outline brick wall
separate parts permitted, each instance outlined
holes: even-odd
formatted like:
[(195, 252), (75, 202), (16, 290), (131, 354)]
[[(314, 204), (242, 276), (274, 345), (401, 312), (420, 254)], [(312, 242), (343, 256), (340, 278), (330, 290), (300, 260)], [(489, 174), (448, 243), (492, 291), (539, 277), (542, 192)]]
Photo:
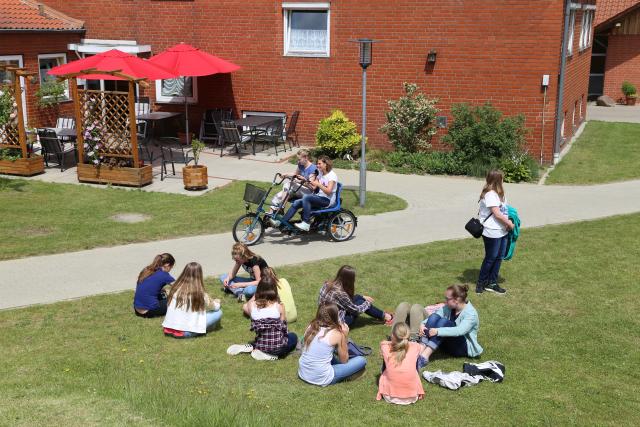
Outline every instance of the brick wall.
[[(552, 160), (555, 110), (564, 5), (562, 0), (425, 0), (400, 0), (392, 2), (360, 0), (331, 2), (331, 58), (283, 57), (283, 18), (280, 0), (262, 0), (249, 3), (238, 0), (205, 1), (93, 0), (74, 2), (63, 0), (45, 0), (47, 4), (87, 23), (87, 38), (132, 39), (142, 44), (151, 44), (154, 54), (182, 40), (241, 65), (243, 69), (230, 75), (199, 78), (199, 105), (189, 111), (192, 122), (196, 127), (203, 109), (218, 106), (232, 106), (238, 111), (246, 110), (291, 112), (300, 109), (299, 132), (301, 143), (312, 145), (317, 122), (334, 108), (340, 108), (358, 124), (361, 120), (361, 71), (357, 62), (358, 48), (349, 39), (368, 37), (381, 40), (374, 48), (373, 64), (368, 71), (368, 142), (375, 147), (390, 148), (387, 138), (378, 131), (383, 122), (388, 100), (401, 96), (403, 81), (416, 82), (428, 96), (439, 98), (443, 114), (448, 116), (452, 104), (461, 102), (482, 103), (489, 101), (509, 115), (523, 113), (529, 130), (528, 147), (535, 159), (540, 157), (542, 134), (545, 140), (544, 161)], [(573, 102), (574, 93), (586, 90), (587, 70), (581, 66), (586, 53), (570, 63), (572, 88), (568, 90), (567, 103)], [(551, 75), (547, 104), (543, 107), (542, 74)], [(436, 66), (426, 67), (426, 54), (431, 49), (437, 49)], [(577, 75), (584, 72), (584, 83)], [(579, 16), (575, 28), (579, 31)]]
[[(80, 42), (81, 35), (72, 33), (52, 33), (3, 33), (0, 39), (0, 56), (11, 55), (22, 55), (24, 67), (38, 76), (39, 68), (38, 55), (58, 53), (66, 53), (68, 63), (76, 58), (75, 53), (67, 51), (67, 44)], [(35, 94), (39, 87), (39, 83), (33, 84), (27, 82), (28, 89), (26, 93), (27, 109), (27, 124), (31, 127), (39, 127), (54, 126), (58, 116), (73, 116), (73, 105), (72, 101), (61, 102), (58, 106), (50, 108), (42, 108), (37, 105), (38, 100)]]
[(604, 93), (615, 100), (622, 100), (624, 96), (621, 90), (622, 82), (629, 81), (635, 85), (640, 91), (640, 35), (610, 35), (608, 38), (608, 44), (605, 70)]
[(573, 54), (567, 58), (565, 85), (563, 100), (563, 116), (566, 117), (564, 125), (564, 138), (561, 144), (561, 149), (566, 142), (570, 140), (579, 126), (586, 119), (586, 103), (588, 91), (589, 74), (591, 59), (591, 45), (585, 49), (580, 50), (580, 39), (582, 18), (584, 11), (579, 10), (576, 12), (573, 43)]

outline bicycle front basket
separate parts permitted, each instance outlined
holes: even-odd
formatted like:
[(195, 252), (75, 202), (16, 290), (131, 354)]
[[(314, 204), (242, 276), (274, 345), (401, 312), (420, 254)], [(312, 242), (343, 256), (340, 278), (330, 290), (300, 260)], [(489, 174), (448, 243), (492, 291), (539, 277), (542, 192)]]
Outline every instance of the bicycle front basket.
[(245, 187), (244, 198), (243, 196), (244, 201), (255, 204), (260, 204), (266, 196), (267, 191), (259, 187), (253, 185), (249, 183), (246, 183)]

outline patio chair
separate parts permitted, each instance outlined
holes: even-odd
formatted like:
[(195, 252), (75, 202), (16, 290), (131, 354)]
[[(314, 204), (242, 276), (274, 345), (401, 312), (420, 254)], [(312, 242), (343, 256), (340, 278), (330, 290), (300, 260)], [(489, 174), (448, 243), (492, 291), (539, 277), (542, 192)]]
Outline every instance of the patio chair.
[(220, 130), (222, 134), (221, 141), (221, 146), (220, 157), (222, 157), (225, 144), (233, 144), (239, 157), (240, 157), (240, 153), (239, 149), (238, 144), (242, 144), (246, 146), (246, 143), (251, 141), (254, 145), (254, 153), (255, 151), (255, 142), (251, 135), (245, 134), (241, 134), (235, 121), (231, 120), (222, 120)]
[(218, 132), (218, 127), (212, 116), (209, 112), (214, 110), (209, 110), (204, 113), (201, 123), (200, 130), (199, 139), (204, 142), (211, 141), (215, 142), (219, 144), (220, 135)]
[(161, 144), (160, 145), (162, 162), (161, 163), (161, 182), (167, 174), (168, 176), (167, 167), (167, 163), (171, 163), (172, 169), (172, 174), (176, 176), (175, 167), (175, 163), (187, 165), (194, 160), (191, 149), (186, 146), (179, 143), (179, 139), (174, 137), (160, 137)]
[[(134, 105), (136, 117), (143, 114), (147, 114), (151, 112), (151, 108), (150, 99), (149, 97), (138, 97)], [(145, 120), (136, 120), (137, 125)]]
[(299, 111), (294, 111), (288, 121), (285, 133), (285, 142), (288, 142), (290, 149), (292, 149), (292, 144), (299, 148), (298, 136), (297, 138), (296, 127), (299, 115)]
[(153, 166), (153, 151), (149, 147), (147, 133), (147, 121), (140, 121), (137, 125), (137, 131), (138, 147), (139, 159)]
[(72, 155), (75, 159), (76, 155), (76, 151), (73, 145), (65, 148), (63, 143), (56, 134), (54, 130), (48, 129), (38, 129), (38, 135), (42, 150), (42, 154), (44, 158), (46, 166), (49, 167), (49, 157), (55, 157), (57, 163), (60, 167), (62, 172), (64, 171), (65, 161), (67, 156)]
[[(75, 119), (71, 117), (59, 117), (56, 122), (56, 126), (54, 126), (58, 129), (75, 129)], [(61, 141), (65, 142), (69, 142), (71, 139), (68, 137), (59, 137)]]
[(263, 149), (266, 144), (273, 144), (275, 150), (275, 154), (278, 155), (277, 148), (278, 143), (282, 141), (283, 145), (283, 149), (286, 153), (286, 142), (283, 138), (283, 124), (281, 120), (277, 120), (279, 121), (274, 122), (268, 126), (264, 135), (262, 135), (260, 141), (263, 145)]

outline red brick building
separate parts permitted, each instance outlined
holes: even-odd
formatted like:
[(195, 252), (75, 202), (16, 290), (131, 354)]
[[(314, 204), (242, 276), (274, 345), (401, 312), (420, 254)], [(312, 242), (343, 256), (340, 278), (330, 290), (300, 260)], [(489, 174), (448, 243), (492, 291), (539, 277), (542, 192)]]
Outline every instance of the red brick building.
[(629, 81), (640, 88), (640, 0), (598, 0), (598, 10), (595, 23), (595, 39), (594, 54), (592, 61), (589, 91), (590, 98), (604, 94), (616, 100), (623, 101), (624, 97), (621, 88), (623, 81)]
[[(285, 113), (300, 109), (299, 134), (302, 144), (313, 144), (317, 122), (338, 107), (359, 124), (361, 118), (361, 71), (358, 64), (358, 46), (349, 40), (367, 36), (380, 41), (374, 45), (373, 64), (368, 70), (368, 111), (367, 132), (371, 146), (389, 148), (388, 140), (378, 130), (385, 120), (387, 101), (401, 96), (403, 82), (416, 82), (428, 96), (438, 98), (442, 115), (449, 117), (452, 104), (466, 102), (477, 104), (489, 101), (508, 115), (524, 113), (529, 130), (528, 147), (532, 156), (550, 163), (584, 117), (590, 63), (592, 26), (595, 0), (441, 0), (378, 2), (363, 0), (336, 0), (324, 2), (264, 0), (250, 2), (234, 0), (211, 1), (199, 0), (89, 0), (85, 1), (43, 0), (47, 5), (85, 22), (87, 40), (69, 47), (81, 54), (89, 54), (100, 45), (127, 46), (145, 57), (148, 45), (152, 55), (182, 40), (238, 64), (243, 69), (232, 74), (198, 78), (195, 105), (190, 110), (190, 120), (197, 125), (205, 108), (232, 105), (238, 114), (255, 111)], [(427, 54), (433, 50), (436, 54), (435, 63), (427, 63)], [(170, 103), (160, 103), (162, 109), (181, 108)], [(438, 147), (438, 138), (447, 130), (442, 128), (433, 143)], [(547, 87), (542, 84), (544, 75), (549, 76)], [(570, 47), (563, 45), (563, 34)], [(561, 80), (565, 89), (558, 90)]]

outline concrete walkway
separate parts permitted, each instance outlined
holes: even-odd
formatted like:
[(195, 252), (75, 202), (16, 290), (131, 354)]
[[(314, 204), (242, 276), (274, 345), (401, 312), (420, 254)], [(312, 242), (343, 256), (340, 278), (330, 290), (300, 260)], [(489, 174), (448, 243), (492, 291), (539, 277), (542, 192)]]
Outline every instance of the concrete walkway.
[(594, 104), (587, 105), (587, 120), (592, 120), (613, 122), (617, 122), (640, 123), (640, 105), (632, 106), (617, 105), (610, 107), (598, 106)]
[[(263, 242), (254, 248), (274, 266), (298, 263), (346, 255), (442, 240), (469, 237), (462, 226), (477, 210), (477, 199), (483, 181), (466, 178), (401, 175), (385, 173), (368, 173), (368, 189), (396, 194), (409, 202), (409, 209), (372, 216), (361, 216), (354, 239), (343, 243), (329, 242), (323, 238), (285, 238), (277, 234), (268, 234)], [(226, 272), (231, 266), (230, 249), (233, 241), (230, 232), (222, 234), (198, 236), (13, 260), (0, 262), (0, 309), (52, 302), (98, 294), (132, 289), (140, 269), (158, 253), (171, 252), (178, 261), (174, 271), (177, 276), (186, 263), (194, 260), (203, 264), (206, 275)], [(524, 227), (531, 227), (597, 218), (640, 211), (640, 180), (587, 187), (543, 186), (529, 184), (505, 185), (509, 202), (519, 209)], [(217, 163), (216, 175), (231, 179), (269, 180), (277, 170), (289, 170), (293, 166), (226, 158), (224, 162)], [(337, 170), (340, 180), (347, 185), (357, 185), (358, 171)]]

